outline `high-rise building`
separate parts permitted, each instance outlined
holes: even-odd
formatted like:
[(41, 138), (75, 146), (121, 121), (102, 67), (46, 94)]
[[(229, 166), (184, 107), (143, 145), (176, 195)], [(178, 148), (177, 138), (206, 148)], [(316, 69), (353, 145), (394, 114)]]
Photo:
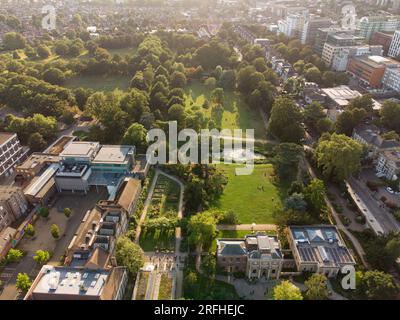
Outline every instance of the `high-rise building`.
[(309, 18), (305, 20), (303, 27), (301, 36), (301, 40), (302, 44), (310, 44), (314, 43), (316, 36), (317, 33), (319, 28), (325, 28), (329, 27), (333, 24), (332, 23), (331, 19), (323, 17), (309, 17)]
[(381, 16), (376, 16), (362, 17), (358, 22), (359, 35), (364, 37), (368, 42), (373, 34), (374, 33), (379, 31), (384, 32), (393, 32), (400, 28), (400, 16), (388, 15), (383, 15)]
[(394, 34), (392, 40), (388, 53), (389, 56), (392, 57), (396, 58), (396, 57), (400, 56), (400, 30), (396, 30)]
[(0, 177), (6, 177), (12, 174), (15, 166), (23, 161), (27, 158), (28, 149), (22, 147), (18, 139), (16, 134), (12, 133), (0, 133)]
[(384, 53), (384, 55), (387, 55), (389, 51), (390, 46), (393, 39), (393, 33), (379, 32), (375, 32), (371, 37), (370, 41), (370, 45), (382, 45)]

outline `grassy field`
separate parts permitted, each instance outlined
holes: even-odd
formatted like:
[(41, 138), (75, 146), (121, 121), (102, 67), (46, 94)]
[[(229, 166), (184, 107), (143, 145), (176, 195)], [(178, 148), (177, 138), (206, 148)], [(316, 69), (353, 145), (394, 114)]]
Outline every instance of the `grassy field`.
[(224, 171), (228, 178), (228, 182), (222, 195), (212, 207), (226, 211), (233, 210), (238, 216), (241, 224), (262, 223), (274, 223), (272, 213), (275, 208), (281, 206), (281, 196), (279, 188), (272, 183), (273, 177), (273, 168), (271, 164), (267, 164), (255, 165), (254, 170), (252, 174), (239, 176), (235, 175), (235, 168), (238, 165), (226, 165), (222, 164), (217, 166)]
[(168, 277), (168, 275), (166, 274), (162, 274), (161, 279), (158, 299), (161, 300), (171, 300), (172, 288), (172, 279)]
[[(266, 138), (264, 125), (259, 113), (249, 109), (239, 96), (235, 93), (226, 91), (224, 98), (224, 111), (221, 125), (221, 129), (254, 129), (256, 138), (262, 139)], [(198, 82), (192, 82), (186, 89), (186, 95), (185, 106), (188, 110), (194, 106), (200, 107), (203, 112), (211, 119), (211, 106), (207, 109), (202, 107), (205, 100), (211, 101), (211, 91), (202, 84)]]
[(160, 250), (174, 250), (175, 246), (175, 230), (171, 230), (166, 232), (161, 232), (158, 230), (154, 232), (149, 232), (145, 229), (143, 229), (140, 235), (139, 243), (142, 248), (145, 252)]
[(196, 274), (197, 280), (195, 284), (190, 285), (184, 280), (187, 278), (184, 278), (183, 287), (183, 296), (185, 299), (196, 300), (238, 300), (239, 297), (234, 286), (225, 282), (211, 279), (199, 273), (192, 271)]
[(85, 76), (81, 75), (67, 80), (64, 85), (65, 87), (70, 88), (76, 88), (81, 87), (91, 89), (98, 91), (112, 91), (115, 89), (126, 90), (129, 86), (129, 81), (130, 81), (129, 77), (120, 75), (104, 76)]

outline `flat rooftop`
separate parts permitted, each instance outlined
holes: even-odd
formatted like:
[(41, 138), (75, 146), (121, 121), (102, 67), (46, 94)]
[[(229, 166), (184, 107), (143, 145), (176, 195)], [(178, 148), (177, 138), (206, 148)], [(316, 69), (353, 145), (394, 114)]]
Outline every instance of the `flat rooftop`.
[(105, 145), (100, 148), (100, 149), (93, 161), (93, 163), (101, 163), (118, 164), (122, 164), (128, 161), (127, 156), (129, 152), (133, 152), (134, 147), (132, 146), (116, 145)]
[(0, 132), (0, 145), (4, 144), (6, 142), (12, 137), (16, 134), (12, 133), (4, 132)]
[(90, 158), (94, 156), (98, 149), (99, 149), (100, 145), (98, 142), (89, 142), (77, 141), (73, 141), (65, 147), (65, 149), (61, 152), (60, 156), (63, 157), (88, 157)]
[(39, 153), (32, 153), (34, 154), (30, 155), (28, 159), (26, 160), (21, 164), (17, 166), (17, 168), (22, 169), (32, 169), (36, 167), (38, 165), (45, 163), (57, 163), (60, 161), (60, 157), (56, 155), (51, 154)]
[(65, 267), (56, 267), (48, 265), (44, 265), (40, 272), (40, 278), (36, 285), (33, 289), (32, 293), (43, 294), (91, 296), (100, 296), (105, 286), (108, 277), (111, 271), (103, 270), (82, 269)]
[(339, 266), (345, 264), (355, 264), (354, 259), (345, 245), (342, 241), (336, 227), (328, 225), (323, 225), (319, 226), (290, 226), (289, 229), (295, 242), (296, 248), (302, 261), (311, 262), (316, 262), (321, 265), (328, 266)]
[(76, 137), (74, 136), (70, 136), (64, 135), (59, 138), (47, 148), (44, 152), (49, 154), (58, 155), (61, 153), (68, 144), (70, 142), (76, 139)]
[(16, 193), (14, 192), (22, 191), (22, 189), (18, 187), (14, 186), (4, 185), (0, 185), (0, 200), (8, 200), (12, 194)]

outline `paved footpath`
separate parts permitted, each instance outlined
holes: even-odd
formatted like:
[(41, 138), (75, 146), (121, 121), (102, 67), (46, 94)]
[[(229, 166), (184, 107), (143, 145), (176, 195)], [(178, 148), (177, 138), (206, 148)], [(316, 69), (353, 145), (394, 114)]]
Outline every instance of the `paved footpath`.
[[(178, 218), (182, 219), (183, 215), (183, 211), (184, 203), (183, 205), (184, 193), (184, 184), (177, 178), (160, 170), (161, 169), (156, 169), (151, 185), (149, 189), (148, 195), (145, 201), (143, 211), (138, 224), (136, 231), (135, 238), (135, 242), (139, 243), (140, 236), (141, 230), (141, 226), (144, 222), (146, 218), (147, 212), (151, 203), (152, 198), (154, 191), (159, 175), (163, 175), (174, 181), (179, 184), (180, 188), (180, 193), (178, 211)], [(179, 299), (181, 297), (182, 293), (183, 273), (180, 267), (180, 258), (186, 255), (180, 253), (181, 236), (181, 228), (177, 226), (175, 233), (175, 255), (177, 263), (175, 267), (176, 286), (175, 299)]]

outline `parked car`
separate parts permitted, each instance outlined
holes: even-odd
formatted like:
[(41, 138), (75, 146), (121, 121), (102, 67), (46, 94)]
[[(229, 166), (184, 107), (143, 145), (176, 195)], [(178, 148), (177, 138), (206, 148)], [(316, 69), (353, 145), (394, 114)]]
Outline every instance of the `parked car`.
[(390, 194), (394, 194), (394, 190), (390, 187), (387, 187), (386, 189)]

